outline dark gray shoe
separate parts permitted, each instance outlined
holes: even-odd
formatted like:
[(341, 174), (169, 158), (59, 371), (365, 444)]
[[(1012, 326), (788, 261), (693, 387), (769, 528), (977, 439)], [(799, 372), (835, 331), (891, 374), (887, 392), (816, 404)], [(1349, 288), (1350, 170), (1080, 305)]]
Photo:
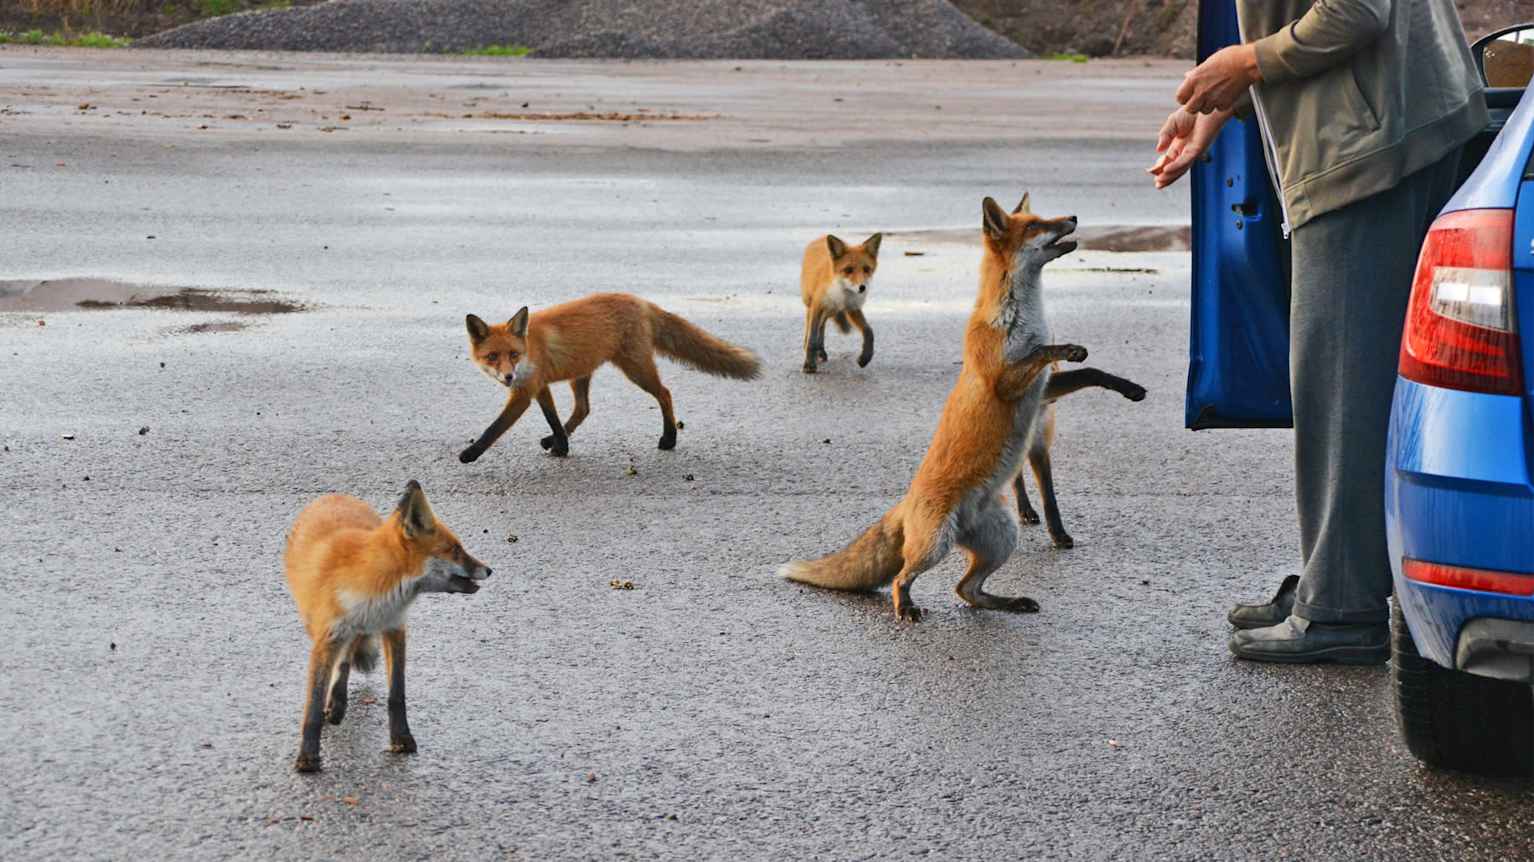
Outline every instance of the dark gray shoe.
[(1363, 624), (1322, 624), (1291, 615), (1280, 624), (1268, 627), (1234, 631), (1230, 637), (1229, 648), (1239, 658), (1256, 661), (1287, 663), (1309, 663), (1332, 662), (1347, 664), (1372, 665), (1385, 663), (1389, 656), (1389, 627), (1387, 623)]
[(1228, 622), (1237, 629), (1253, 629), (1277, 625), (1287, 619), (1292, 612), (1299, 575), (1290, 575), (1285, 577), (1277, 591), (1269, 602), (1262, 604), (1238, 604), (1228, 613)]

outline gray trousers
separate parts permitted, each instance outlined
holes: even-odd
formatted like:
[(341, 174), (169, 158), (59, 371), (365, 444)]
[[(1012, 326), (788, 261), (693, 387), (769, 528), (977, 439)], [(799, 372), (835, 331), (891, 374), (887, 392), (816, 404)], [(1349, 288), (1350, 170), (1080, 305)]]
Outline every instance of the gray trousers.
[(1292, 232), (1290, 369), (1296, 445), (1296, 484), (1303, 566), (1293, 613), (1316, 623), (1386, 622), (1392, 583), (1385, 537), (1383, 498), (1386, 441), (1406, 309), (1419, 249), (1430, 224), (1454, 190), (1460, 152), (1456, 149), (1442, 160), (1405, 178), (1395, 187), (1309, 221)]

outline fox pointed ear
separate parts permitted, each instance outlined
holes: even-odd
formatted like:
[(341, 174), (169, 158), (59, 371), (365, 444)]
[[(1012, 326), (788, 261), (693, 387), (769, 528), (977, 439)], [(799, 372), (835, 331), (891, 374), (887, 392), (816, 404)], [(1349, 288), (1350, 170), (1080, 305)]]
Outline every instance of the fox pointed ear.
[(436, 528), (436, 518), (420, 484), (413, 479), (408, 482), (404, 493), (397, 506), (403, 532), (408, 539), (434, 532)]
[(1006, 237), (1010, 218), (991, 196), (983, 199), (983, 232), (992, 239), (999, 242)]
[(833, 259), (839, 258), (845, 254), (847, 250), (847, 246), (844, 241), (833, 235), (826, 235), (826, 245)]
[(465, 319), (466, 327), (467, 331), (472, 342), (476, 344), (484, 340), (490, 334), (489, 326), (480, 318), (473, 314), (468, 314)]
[(525, 337), (527, 333), (528, 324), (530, 312), (528, 306), (523, 306), (508, 322), (508, 327), (512, 334), (517, 337)]
[(864, 241), (863, 246), (864, 250), (871, 256), (877, 258), (880, 246), (882, 242), (882, 232), (872, 235)]
[(1021, 200), (1013, 211), (1013, 214), (1032, 214), (1030, 203), (1030, 194), (1025, 192)]

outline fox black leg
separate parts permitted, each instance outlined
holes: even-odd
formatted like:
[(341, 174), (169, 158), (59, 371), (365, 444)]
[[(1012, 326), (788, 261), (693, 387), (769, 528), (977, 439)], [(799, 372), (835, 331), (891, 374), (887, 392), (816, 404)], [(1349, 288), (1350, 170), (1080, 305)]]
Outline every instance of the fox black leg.
[(524, 389), (518, 389), (513, 391), (506, 405), (498, 416), (479, 438), (459, 455), (460, 462), (467, 463), (475, 461), (509, 429), (521, 416), (530, 404), (531, 398)]
[(295, 771), (307, 773), (320, 771), (321, 767), (320, 741), (326, 692), (336, 654), (335, 645), (323, 637), (312, 646), (309, 662), (307, 696), (301, 727), (301, 746), (295, 762)]
[(347, 710), (348, 702), (348, 686), (350, 666), (349, 656), (343, 656), (336, 667), (333, 680), (330, 685), (329, 694), (324, 713), (324, 719), (333, 725), (339, 725), (343, 720)]
[(1027, 494), (1024, 480), (1021, 473), (1013, 481), (1013, 487), (1016, 497), (1020, 521), (1025, 524), (1036, 525), (1040, 523), (1040, 518), (1037, 512), (1032, 507)]
[(874, 335), (873, 330), (860, 310), (849, 310), (846, 314), (851, 323), (861, 331), (863, 340), (862, 348), (857, 363), (861, 367), (866, 367), (872, 359), (874, 352)]
[(417, 746), (409, 728), (406, 713), (405, 684), (405, 653), (406, 635), (403, 627), (383, 633), (382, 640), (386, 659), (389, 680), (388, 707), (390, 734), (390, 752), (408, 754), (416, 752)]
[(1044, 392), (1045, 401), (1053, 401), (1085, 388), (1098, 387), (1117, 392), (1127, 399), (1136, 402), (1143, 400), (1147, 394), (1145, 388), (1126, 379), (1107, 373), (1095, 368), (1080, 368), (1055, 372), (1051, 377)]
[(546, 387), (539, 392), (537, 399), (541, 410), (551, 429), (552, 433), (541, 440), (541, 447), (557, 457), (565, 457), (569, 452), (567, 432), (559, 418), (553, 397), (548, 388)]

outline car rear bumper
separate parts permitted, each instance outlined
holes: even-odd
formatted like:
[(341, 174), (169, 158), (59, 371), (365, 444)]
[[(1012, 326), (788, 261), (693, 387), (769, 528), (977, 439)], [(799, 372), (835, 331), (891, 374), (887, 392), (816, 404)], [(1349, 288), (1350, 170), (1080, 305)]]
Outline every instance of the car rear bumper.
[(1534, 597), (1426, 583), (1406, 577), (1403, 558), (1487, 571), (1534, 576), (1534, 486), (1531, 482), (1529, 415), (1521, 397), (1461, 392), (1399, 379), (1391, 419), (1385, 489), (1386, 527), (1396, 594), (1420, 654), (1438, 664), (1502, 678), (1530, 679), (1534, 672)]

